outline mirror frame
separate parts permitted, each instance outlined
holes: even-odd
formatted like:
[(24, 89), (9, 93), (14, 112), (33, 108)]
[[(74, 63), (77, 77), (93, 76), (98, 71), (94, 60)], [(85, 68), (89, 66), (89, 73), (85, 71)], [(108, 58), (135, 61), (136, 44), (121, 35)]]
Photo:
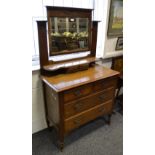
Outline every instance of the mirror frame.
[[(92, 42), (91, 44), (92, 38), (92, 11), (91, 9), (87, 9), (71, 8), (66, 8), (68, 9), (61, 7), (47, 7), (48, 26), (48, 35), (49, 43), (48, 41), (49, 45), (48, 44), (49, 48), (49, 56), (59, 55), (71, 53), (80, 52), (91, 51), (91, 46)], [(87, 50), (83, 50), (71, 51), (68, 50), (68, 51), (64, 53), (64, 52), (57, 53), (57, 54), (55, 53), (53, 54), (50, 48), (51, 48), (51, 35), (50, 35), (51, 33), (49, 27), (51, 26), (50, 19), (52, 17), (61, 17), (59, 18), (63, 17), (78, 18), (88, 18), (88, 48)]]

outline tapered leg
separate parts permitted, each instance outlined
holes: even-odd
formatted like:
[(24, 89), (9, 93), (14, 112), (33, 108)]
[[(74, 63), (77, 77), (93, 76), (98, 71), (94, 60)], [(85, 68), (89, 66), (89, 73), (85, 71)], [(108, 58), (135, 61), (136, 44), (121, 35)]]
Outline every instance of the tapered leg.
[(61, 152), (63, 151), (64, 146), (64, 142), (60, 141), (62, 142), (59, 141), (58, 146)]
[(46, 117), (46, 121), (48, 129), (50, 128), (50, 123)]
[(108, 118), (107, 124), (110, 125), (111, 123), (111, 113), (110, 115), (109, 113)]
[(64, 133), (62, 129), (62, 127), (59, 131), (59, 136), (58, 134), (59, 139), (58, 140), (58, 146), (61, 152), (63, 151), (64, 145)]
[(111, 123), (111, 115), (113, 114), (108, 114), (105, 118), (104, 116), (104, 120), (109, 126)]

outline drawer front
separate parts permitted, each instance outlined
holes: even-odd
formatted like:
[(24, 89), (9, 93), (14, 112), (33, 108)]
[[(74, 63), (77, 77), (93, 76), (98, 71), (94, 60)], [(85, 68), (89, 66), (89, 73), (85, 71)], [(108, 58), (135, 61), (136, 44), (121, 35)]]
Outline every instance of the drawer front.
[(112, 100), (111, 100), (109, 101), (108, 101), (100, 105), (98, 105), (86, 111), (79, 113), (81, 114), (75, 115), (75, 116), (65, 120), (64, 124), (65, 126), (65, 133), (67, 133), (72, 130), (79, 127), (80, 126), (92, 120), (93, 120), (98, 117), (103, 115), (104, 114), (108, 114), (112, 112)]
[(94, 91), (100, 91), (104, 89), (106, 89), (110, 87), (115, 87), (117, 83), (117, 79), (109, 79), (105, 80), (100, 80), (94, 83), (94, 89), (93, 87)]
[(93, 85), (92, 84), (88, 84), (86, 85), (72, 89), (64, 92), (64, 102), (68, 102), (73, 100), (78, 99), (84, 96), (86, 96), (91, 93), (92, 93), (93, 89)]
[(64, 114), (65, 118), (71, 117), (72, 116), (76, 114), (91, 108), (95, 106), (103, 103), (107, 101), (112, 99), (113, 97), (114, 92), (114, 88), (112, 87), (110, 88), (105, 90), (98, 93), (96, 93), (92, 95), (90, 95), (74, 102), (69, 103), (65, 104), (64, 109)]

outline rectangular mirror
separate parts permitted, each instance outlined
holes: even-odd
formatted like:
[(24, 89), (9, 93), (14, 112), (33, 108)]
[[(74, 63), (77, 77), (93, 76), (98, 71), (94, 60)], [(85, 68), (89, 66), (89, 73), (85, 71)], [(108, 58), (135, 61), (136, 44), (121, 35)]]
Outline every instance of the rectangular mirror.
[(55, 55), (65, 53), (70, 53), (79, 51), (84, 50), (82, 51), (87, 51), (88, 49), (88, 26), (89, 20), (88, 18), (84, 18), (60, 17), (50, 17), (49, 37), (50, 51), (50, 55)]

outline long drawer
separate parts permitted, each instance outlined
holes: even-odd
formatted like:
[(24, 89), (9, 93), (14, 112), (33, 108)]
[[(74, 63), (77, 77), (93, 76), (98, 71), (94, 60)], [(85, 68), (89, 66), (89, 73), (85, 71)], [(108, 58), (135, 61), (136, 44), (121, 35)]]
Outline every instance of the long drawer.
[(110, 100), (100, 105), (98, 105), (90, 109), (80, 113), (74, 116), (69, 118), (70, 119), (66, 119), (64, 123), (65, 129), (65, 133), (67, 133), (72, 130), (92, 120), (104, 114), (106, 114), (111, 113), (112, 107), (112, 100)]
[(86, 110), (91, 108), (95, 106), (103, 103), (111, 99), (112, 98), (113, 98), (114, 91), (114, 87), (111, 87), (107, 89), (99, 92), (97, 93), (95, 93), (86, 97), (84, 97), (80, 99), (73, 102), (68, 103), (64, 105), (64, 114), (65, 118), (68, 118), (78, 113)]
[(104, 90), (105, 89), (112, 87), (115, 87), (116, 83), (116, 78), (114, 79), (110, 79), (100, 80), (93, 83), (88, 84), (75, 88), (68, 90), (64, 92), (64, 98), (63, 96), (64, 102), (65, 103), (69, 103), (67, 102), (73, 101), (80, 98), (88, 95), (95, 92)]

